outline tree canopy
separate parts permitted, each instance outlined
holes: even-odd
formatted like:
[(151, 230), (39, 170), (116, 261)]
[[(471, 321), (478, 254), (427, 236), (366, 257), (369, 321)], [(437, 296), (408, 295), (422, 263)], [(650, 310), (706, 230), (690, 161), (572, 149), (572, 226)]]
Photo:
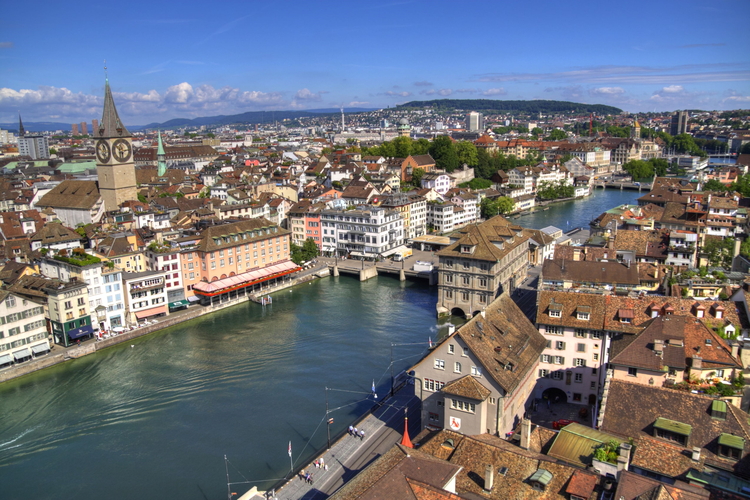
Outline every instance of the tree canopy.
[(653, 158), (646, 161), (642, 160), (635, 160), (628, 162), (623, 165), (623, 170), (627, 171), (632, 176), (634, 181), (649, 180), (655, 176), (653, 175), (662, 176), (666, 175), (669, 165), (666, 160), (659, 158)]
[(459, 165), (459, 160), (453, 140), (450, 137), (442, 135), (435, 138), (430, 147), (429, 152), (433, 159), (435, 160), (437, 168), (442, 169), (449, 173), (453, 172)]
[(291, 259), (295, 264), (299, 265), (304, 262), (312, 260), (319, 255), (319, 250), (316, 243), (312, 238), (308, 238), (301, 247), (293, 243), (290, 246)]

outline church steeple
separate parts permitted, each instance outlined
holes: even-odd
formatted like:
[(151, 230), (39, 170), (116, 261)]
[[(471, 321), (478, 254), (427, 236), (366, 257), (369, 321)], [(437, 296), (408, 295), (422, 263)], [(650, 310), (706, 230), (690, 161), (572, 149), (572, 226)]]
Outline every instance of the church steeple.
[(160, 131), (158, 131), (158, 143), (157, 152), (158, 172), (158, 176), (160, 177), (165, 175), (167, 170), (166, 157), (165, 150), (164, 149)]
[(109, 138), (124, 137), (131, 137), (131, 135), (127, 130), (121, 121), (117, 112), (112, 95), (108, 79), (105, 80), (105, 93), (102, 119), (99, 124), (99, 129), (94, 131), (95, 137)]
[(24, 137), (25, 135), (25, 131), (21, 118), (20, 111), (19, 114), (19, 137)]

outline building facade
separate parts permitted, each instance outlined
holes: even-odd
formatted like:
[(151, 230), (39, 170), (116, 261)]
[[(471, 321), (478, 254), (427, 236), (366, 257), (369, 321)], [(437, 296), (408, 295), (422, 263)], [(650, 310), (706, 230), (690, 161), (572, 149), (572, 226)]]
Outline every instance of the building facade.
[(404, 243), (404, 222), (400, 211), (371, 206), (353, 210), (322, 210), (321, 215), (321, 220), (323, 231), (323, 252), (332, 255), (360, 258), (374, 258), (386, 256), (393, 252)]
[(34, 357), (45, 354), (50, 350), (44, 304), (7, 291), (0, 291), (0, 323), (2, 324), (0, 332), (0, 367), (4, 367), (30, 360)]

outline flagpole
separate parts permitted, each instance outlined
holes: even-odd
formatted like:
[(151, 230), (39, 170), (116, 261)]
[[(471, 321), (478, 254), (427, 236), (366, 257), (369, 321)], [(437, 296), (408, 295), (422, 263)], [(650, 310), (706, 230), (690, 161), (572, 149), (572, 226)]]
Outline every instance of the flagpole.
[(288, 452), (290, 459), (290, 477), (293, 472), (292, 450), (291, 442), (292, 441), (289, 441)]

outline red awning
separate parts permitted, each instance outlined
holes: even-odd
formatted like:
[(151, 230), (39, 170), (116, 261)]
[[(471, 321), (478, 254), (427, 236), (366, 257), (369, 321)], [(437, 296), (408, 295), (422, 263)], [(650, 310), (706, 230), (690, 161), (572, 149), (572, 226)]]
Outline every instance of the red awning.
[(212, 282), (201, 282), (196, 284), (193, 289), (195, 294), (199, 295), (210, 296), (218, 295), (249, 286), (298, 271), (302, 269), (290, 261), (286, 261), (279, 264), (272, 265), (265, 268), (240, 274)]
[(141, 319), (145, 318), (159, 314), (166, 313), (167, 311), (167, 305), (157, 307), (145, 310), (139, 311), (135, 313), (137, 319)]

